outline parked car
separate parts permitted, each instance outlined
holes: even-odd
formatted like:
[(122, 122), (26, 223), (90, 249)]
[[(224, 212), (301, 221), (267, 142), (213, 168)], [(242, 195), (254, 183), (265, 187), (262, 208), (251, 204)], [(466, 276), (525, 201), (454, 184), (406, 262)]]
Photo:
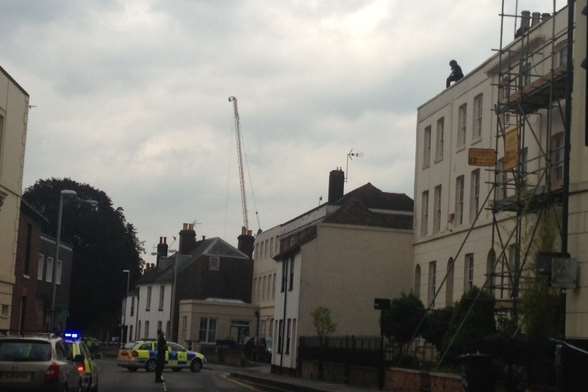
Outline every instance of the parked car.
[(84, 392), (97, 392), (98, 388), (99, 374), (97, 366), (89, 349), (77, 332), (66, 332), (64, 335), (64, 339), (68, 352), (68, 358), (76, 364), (76, 368), (80, 374), (82, 388)]
[(0, 390), (16, 389), (25, 391), (30, 390), (56, 391), (57, 392), (82, 390), (81, 378), (75, 363), (68, 359), (67, 350), (64, 340), (51, 334), (44, 336), (36, 336), (32, 337), (12, 336), (0, 337)]
[[(154, 371), (156, 366), (156, 358), (157, 352), (156, 346), (157, 342), (153, 340), (142, 340), (131, 343), (127, 343), (119, 352), (117, 359), (118, 366), (128, 369), (130, 371), (135, 371), (142, 368), (149, 372)], [(188, 350), (184, 347), (174, 342), (167, 342), (168, 349), (165, 356), (165, 368), (169, 368), (175, 371), (179, 371), (185, 368), (189, 368), (193, 372), (199, 372), (206, 363), (206, 357), (201, 353)]]

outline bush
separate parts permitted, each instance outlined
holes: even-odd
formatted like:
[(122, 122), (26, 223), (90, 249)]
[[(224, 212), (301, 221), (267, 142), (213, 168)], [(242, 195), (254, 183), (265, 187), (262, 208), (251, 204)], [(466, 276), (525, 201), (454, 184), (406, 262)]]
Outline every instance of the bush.
[[(456, 305), (447, 332), (447, 344), (451, 344), (451, 339), (455, 336), (453, 343), (448, 349), (448, 355), (447, 359), (453, 361), (461, 354), (475, 350), (476, 344), (486, 337), (496, 333), (496, 326), (494, 312), (495, 299), (491, 294), (486, 291), (481, 291), (479, 288), (475, 287), (463, 295), (460, 301)], [(458, 331), (459, 327), (463, 321), (470, 307), (475, 300), (476, 302), (464, 323), (463, 327)]]
[(400, 344), (401, 353), (403, 351), (403, 346), (410, 341), (414, 334), (419, 323), (424, 315), (425, 311), (423, 304), (417, 297), (412, 294), (403, 294), (398, 298), (392, 300), (390, 309), (382, 311), (382, 326), (384, 334), (387, 338), (392, 338)]

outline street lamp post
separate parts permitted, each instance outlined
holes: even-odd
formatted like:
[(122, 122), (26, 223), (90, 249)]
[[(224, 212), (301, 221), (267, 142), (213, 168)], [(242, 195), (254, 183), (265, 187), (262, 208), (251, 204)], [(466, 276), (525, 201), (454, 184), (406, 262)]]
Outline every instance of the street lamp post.
[(76, 191), (64, 189), (60, 192), (58, 216), (57, 226), (56, 243), (55, 256), (52, 267), (52, 285), (51, 308), (50, 315), (51, 313), (51, 321), (50, 326), (52, 331), (54, 331), (56, 327), (56, 291), (57, 287), (56, 282), (56, 274), (57, 268), (56, 268), (60, 255), (61, 238), (64, 198), (67, 197), (78, 198), (79, 201), (85, 202), (97, 208), (98, 203), (94, 200), (79, 199)]
[(120, 337), (121, 348), (126, 336), (125, 332), (126, 318), (127, 305), (129, 293), (130, 277), (130, 270), (128, 269), (123, 269), (122, 272), (127, 274), (127, 278), (125, 295), (123, 313), (122, 321), (121, 326), (121, 339)]

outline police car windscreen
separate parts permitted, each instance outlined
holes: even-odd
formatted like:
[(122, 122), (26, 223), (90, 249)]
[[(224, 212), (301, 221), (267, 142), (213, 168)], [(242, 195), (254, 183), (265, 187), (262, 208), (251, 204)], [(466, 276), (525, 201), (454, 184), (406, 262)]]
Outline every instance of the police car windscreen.
[(2, 340), (0, 343), (0, 361), (30, 362), (37, 361), (49, 361), (51, 358), (51, 346), (49, 342), (18, 340)]

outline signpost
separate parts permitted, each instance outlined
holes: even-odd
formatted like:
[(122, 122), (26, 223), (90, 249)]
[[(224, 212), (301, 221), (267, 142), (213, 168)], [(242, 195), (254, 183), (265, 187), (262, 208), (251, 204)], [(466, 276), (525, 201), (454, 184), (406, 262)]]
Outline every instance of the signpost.
[(476, 166), (491, 167), (495, 166), (496, 162), (496, 150), (492, 149), (480, 148), (470, 148), (468, 152), (468, 164), (472, 166)]
[(382, 314), (384, 310), (390, 309), (391, 305), (391, 300), (386, 298), (374, 298), (374, 309), (380, 311), (380, 358), (379, 381), (379, 389), (382, 390), (384, 386), (385, 374), (385, 366), (384, 343), (383, 320)]

